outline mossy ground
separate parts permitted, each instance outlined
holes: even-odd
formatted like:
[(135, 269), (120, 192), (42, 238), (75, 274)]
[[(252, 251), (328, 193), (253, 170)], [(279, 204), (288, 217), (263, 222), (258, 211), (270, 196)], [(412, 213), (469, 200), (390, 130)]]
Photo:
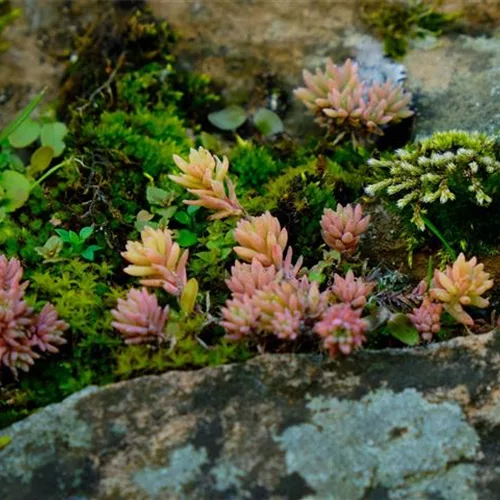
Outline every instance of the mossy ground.
[[(249, 359), (257, 351), (248, 345), (228, 343), (216, 323), (195, 317), (179, 319), (169, 333), (175, 341), (162, 347), (126, 346), (111, 326), (111, 309), (135, 282), (123, 272), (124, 262), (120, 255), (128, 239), (137, 239), (141, 226), (140, 211), (148, 211), (153, 225), (168, 217), (170, 229), (189, 232), (189, 276), (199, 280), (201, 306), (215, 316), (229, 295), (224, 281), (234, 260), (233, 221), (208, 222), (205, 209), (188, 213), (182, 202), (186, 193), (167, 178), (175, 169), (171, 154), (186, 155), (190, 148), (202, 145), (213, 132), (205, 117), (218, 106), (218, 93), (206, 76), (182, 72), (171, 52), (176, 39), (167, 22), (155, 20), (148, 11), (131, 9), (125, 13), (107, 9), (103, 17), (75, 41), (79, 60), (69, 68), (62, 84), (57, 114), (68, 126), (65, 157), (75, 159), (32, 192), (27, 204), (0, 224), (0, 250), (8, 256), (20, 257), (30, 284), (27, 295), (36, 309), (47, 300), (55, 304), (60, 316), (69, 323), (68, 343), (57, 356), (39, 360), (31, 371), (15, 381), (6, 369), (0, 387), (0, 428), (43, 406), (55, 402), (89, 385), (103, 384), (144, 374), (159, 373), (172, 368), (187, 369)], [(228, 155), (240, 202), (255, 216), (268, 209), (287, 227), (295, 255), (303, 255), (309, 268), (322, 258), (325, 248), (318, 225), (324, 208), (356, 201), (373, 177), (366, 162), (372, 152), (353, 148), (347, 144), (331, 148), (316, 136), (298, 141), (285, 134), (268, 140), (249, 134), (240, 139), (231, 134), (209, 138), (218, 146), (214, 153)], [(94, 228), (91, 243), (101, 247), (92, 263), (75, 254), (49, 263), (37, 251), (59, 227), (76, 231), (89, 226)], [(308, 342), (273, 348), (284, 350), (316, 350)], [(383, 336), (370, 342), (372, 346), (402, 345)], [(367, 263), (358, 258), (351, 265), (367, 273)], [(388, 282), (393, 275), (381, 270)], [(400, 290), (412, 285), (407, 279)], [(379, 261), (369, 264), (376, 269)]]

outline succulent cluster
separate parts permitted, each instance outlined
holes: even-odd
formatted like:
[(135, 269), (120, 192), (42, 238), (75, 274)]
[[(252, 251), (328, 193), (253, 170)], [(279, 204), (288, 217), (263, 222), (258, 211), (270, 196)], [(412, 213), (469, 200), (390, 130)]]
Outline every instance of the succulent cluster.
[(28, 285), (28, 281), (22, 282), (23, 270), (20, 263), (17, 259), (7, 259), (4, 255), (0, 255), (0, 368), (4, 366), (10, 369), (16, 377), (19, 369), (27, 372), (41, 353), (58, 353), (58, 347), (67, 342), (61, 335), (69, 327), (65, 322), (59, 319), (53, 304), (46, 304), (38, 315), (33, 310), (27, 303), (25, 299), (25, 291)]
[(344, 207), (338, 203), (336, 211), (325, 209), (321, 221), (321, 229), (322, 237), (329, 247), (345, 255), (350, 255), (354, 253), (358, 245), (360, 236), (368, 227), (370, 220), (370, 216), (363, 217), (363, 213), (362, 206), (359, 204), (354, 208), (349, 204)]
[[(387, 159), (370, 159), (369, 164), (383, 175), (383, 179), (367, 187), (366, 192), (371, 195), (384, 193), (390, 199), (395, 201), (398, 208), (409, 215), (411, 223), (421, 230), (425, 229), (425, 215), (436, 225), (441, 221), (439, 229), (443, 231), (450, 224), (444, 219), (453, 220), (453, 225), (457, 227), (464, 221), (471, 221), (474, 217), (474, 211), (491, 204), (495, 188), (493, 180), (500, 174), (500, 163), (498, 159), (498, 147), (494, 138), (484, 134), (459, 131), (439, 132), (431, 137), (396, 151), (392, 157)], [(478, 218), (486, 218), (486, 210), (478, 212)], [(473, 227), (466, 227), (460, 237), (466, 237), (465, 232), (470, 232)], [(455, 211), (464, 206), (462, 215)]]
[(218, 219), (234, 216), (240, 217), (243, 211), (237, 199), (233, 183), (227, 176), (229, 165), (228, 159), (224, 156), (222, 161), (207, 150), (201, 147), (197, 150), (191, 149), (188, 160), (184, 160), (178, 155), (173, 156), (174, 161), (182, 173), (178, 175), (169, 175), (169, 179), (186, 188), (188, 192), (196, 196), (198, 200), (184, 200), (185, 204), (201, 206), (216, 212), (209, 218)]
[[(317, 281), (310, 282), (306, 276), (298, 277), (301, 273), (302, 257), (292, 266), (292, 249), (287, 246), (287, 232), (269, 212), (261, 216), (240, 221), (235, 231), (235, 237), (240, 246), (234, 249), (238, 256), (248, 263), (236, 262), (232, 269), (231, 276), (226, 282), (233, 295), (223, 308), (221, 325), (225, 328), (227, 337), (233, 340), (270, 335), (279, 339), (294, 340), (301, 335), (315, 332), (323, 342), (323, 347), (332, 355), (339, 353), (348, 354), (365, 341), (364, 333), (369, 325), (360, 317), (368, 295), (374, 286), (354, 277), (353, 271), (349, 271), (345, 279), (336, 274), (333, 288), (320, 292)], [(350, 231), (349, 250), (354, 249), (357, 242), (356, 226), (361, 223), (362, 211), (359, 205), (356, 211), (340, 205), (336, 211), (347, 216), (337, 226), (341, 229), (330, 236), (333, 242), (335, 237), (341, 240), (343, 235)], [(368, 217), (359, 225), (364, 231), (368, 223)], [(333, 303), (340, 300), (340, 304)]]
[(421, 282), (411, 295), (422, 298), (421, 307), (415, 308), (407, 315), (424, 341), (430, 341), (441, 329), (441, 318), (443, 310), (447, 312), (458, 322), (468, 326), (474, 326), (474, 320), (463, 308), (469, 306), (480, 308), (489, 307), (489, 301), (481, 296), (494, 285), (488, 273), (484, 272), (484, 264), (478, 264), (475, 256), (468, 261), (462, 252), (451, 266), (447, 266), (444, 272), (436, 269), (429, 288), (425, 280)]
[(304, 69), (303, 76), (306, 87), (302, 87), (295, 90), (295, 96), (299, 99), (314, 113), (319, 124), (327, 129), (332, 136), (336, 136), (336, 141), (341, 140), (345, 135), (350, 135), (354, 143), (370, 141), (375, 137), (384, 134), (384, 128), (390, 124), (395, 124), (414, 114), (409, 107), (412, 97), (411, 93), (405, 91), (402, 84), (395, 84), (389, 80), (382, 84), (365, 82), (361, 81), (359, 74), (359, 66), (349, 59), (341, 66), (335, 65), (332, 60), (328, 58), (324, 72), (318, 68), (314, 74)]

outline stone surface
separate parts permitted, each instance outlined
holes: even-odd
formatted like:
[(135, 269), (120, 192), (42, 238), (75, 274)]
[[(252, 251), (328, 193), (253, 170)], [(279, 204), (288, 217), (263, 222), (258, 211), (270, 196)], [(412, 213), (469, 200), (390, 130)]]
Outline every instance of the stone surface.
[(498, 132), (500, 120), (500, 37), (489, 38), (480, 37), (459, 36), (455, 38), (442, 38), (435, 47), (430, 49), (413, 49), (403, 61), (408, 70), (408, 83), (416, 98), (416, 107), (417, 111), (416, 126), (417, 137), (429, 135), (438, 130), (455, 129), (477, 130), (493, 134)]
[(309, 355), (269, 355), (258, 357), (245, 364), (141, 378), (101, 388), (89, 388), (0, 432), (12, 440), (0, 453), (0, 498), (16, 499), (185, 499), (189, 498), (308, 499), (491, 499), (498, 498), (500, 463), (500, 363), (498, 331), (420, 348), (365, 352), (346, 359), (332, 361)]

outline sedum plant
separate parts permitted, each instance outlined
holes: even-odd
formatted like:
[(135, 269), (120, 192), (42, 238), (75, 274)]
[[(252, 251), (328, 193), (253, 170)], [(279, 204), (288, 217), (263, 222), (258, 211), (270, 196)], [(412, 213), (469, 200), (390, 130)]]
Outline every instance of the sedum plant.
[(28, 285), (28, 281), (22, 282), (23, 270), (20, 263), (17, 259), (7, 259), (4, 255), (0, 255), (0, 367), (6, 367), (17, 377), (19, 370), (27, 372), (34, 363), (36, 359), (40, 358), (40, 353), (57, 353), (59, 347), (67, 342), (62, 336), (68, 325), (63, 321), (58, 319), (57, 312), (52, 304), (45, 304), (40, 314), (35, 314), (32, 307), (28, 305), (25, 299), (25, 291)]
[(431, 341), (434, 336), (441, 330), (441, 318), (443, 306), (441, 303), (432, 302), (429, 297), (425, 297), (422, 302), (422, 303), (418, 308), (414, 308), (408, 316), (424, 341)]
[(445, 310), (459, 322), (465, 325), (471, 326), (474, 322), (472, 318), (463, 308), (465, 306), (472, 306), (480, 308), (484, 308), (489, 306), (489, 301), (481, 296), (494, 285), (488, 273), (484, 272), (484, 264), (477, 264), (477, 260), (474, 256), (468, 262), (462, 252), (452, 266), (448, 266), (444, 272), (435, 270), (429, 293), (430, 297), (441, 302)]
[(384, 135), (384, 131), (387, 127), (398, 123), (414, 114), (410, 107), (412, 94), (405, 91), (402, 84), (395, 84), (389, 80), (384, 83), (362, 81), (358, 73), (359, 69), (358, 64), (349, 59), (342, 65), (335, 65), (332, 60), (328, 58), (324, 71), (317, 67), (315, 75), (304, 69), (303, 76), (306, 86), (298, 88), (294, 92), (295, 96), (304, 103), (307, 108), (313, 112), (319, 125), (326, 128), (336, 144), (346, 136), (350, 136), (354, 144), (373, 142), (376, 137)]
[(115, 320), (111, 324), (124, 336), (126, 344), (135, 344), (151, 342), (162, 342), (166, 339), (164, 331), (168, 317), (169, 307), (161, 308), (158, 304), (157, 297), (153, 294), (149, 294), (146, 288), (141, 289), (143, 290), (132, 289), (128, 292), (126, 300), (122, 299), (118, 299), (117, 307), (110, 312)]
[(188, 250), (181, 251), (179, 245), (173, 241), (171, 231), (167, 229), (156, 229), (146, 226), (141, 232), (141, 242), (128, 241), (126, 247), (126, 251), (121, 255), (132, 264), (123, 269), (127, 274), (143, 278), (139, 281), (143, 286), (161, 287), (174, 296), (180, 295), (187, 281), (186, 265), (189, 254)]
[(331, 209), (325, 209), (321, 221), (321, 232), (323, 239), (328, 246), (342, 254), (350, 255), (355, 252), (359, 242), (360, 235), (367, 230), (370, 220), (370, 216), (363, 217), (363, 212), (361, 204), (357, 204), (354, 208), (349, 204), (344, 207), (339, 203), (335, 211)]
[[(452, 130), (445, 132), (439, 132), (428, 138), (398, 150), (388, 158), (370, 159), (368, 163), (383, 179), (368, 186), (365, 191), (371, 195), (379, 195), (389, 200), (414, 227), (421, 231), (431, 224), (436, 227), (449, 243), (466, 245), (467, 240), (472, 244), (494, 238), (490, 219), (486, 220), (489, 212), (487, 207), (496, 208), (500, 177), (499, 147), (495, 138), (481, 133)], [(472, 230), (474, 235), (472, 243), (470, 237)]]
[(208, 150), (201, 147), (197, 150), (191, 149), (188, 160), (183, 159), (177, 155), (173, 157), (176, 164), (182, 172), (180, 175), (169, 175), (170, 179), (186, 188), (188, 192), (196, 196), (198, 200), (184, 200), (185, 204), (205, 207), (215, 212), (209, 219), (219, 219), (234, 216), (238, 217), (242, 215), (242, 208), (237, 199), (233, 183), (227, 176), (229, 165), (228, 159), (224, 157), (222, 161), (218, 158), (210, 154)]

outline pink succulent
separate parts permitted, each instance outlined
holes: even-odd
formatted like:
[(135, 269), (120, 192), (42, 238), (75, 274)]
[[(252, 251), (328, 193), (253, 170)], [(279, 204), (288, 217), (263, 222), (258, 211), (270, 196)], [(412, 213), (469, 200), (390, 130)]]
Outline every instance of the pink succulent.
[(299, 88), (294, 91), (296, 97), (300, 99), (306, 106), (316, 114), (318, 122), (337, 136), (337, 141), (349, 133), (354, 143), (373, 140), (374, 135), (383, 135), (383, 127), (391, 123), (395, 124), (414, 114), (409, 107), (412, 95), (404, 90), (402, 85), (395, 85), (389, 80), (383, 84), (375, 83), (368, 85), (360, 80), (358, 72), (359, 67), (349, 59), (341, 66), (337, 66), (328, 58), (324, 72), (317, 68), (314, 75), (305, 70), (303, 74), (306, 87)]
[(336, 211), (325, 209), (321, 221), (322, 236), (327, 245), (331, 248), (340, 252), (341, 254), (350, 255), (354, 253), (359, 242), (359, 238), (362, 233), (366, 231), (370, 221), (370, 216), (363, 217), (362, 205), (358, 204), (354, 208), (349, 204), (344, 208), (339, 202)]
[(242, 215), (243, 210), (237, 199), (233, 183), (227, 176), (229, 165), (226, 157), (221, 161), (218, 157), (211, 155), (209, 151), (201, 147), (197, 150), (191, 149), (188, 162), (177, 155), (173, 156), (174, 161), (181, 171), (181, 175), (168, 175), (171, 180), (187, 188), (188, 192), (196, 196), (198, 200), (184, 200), (185, 204), (201, 206), (216, 212), (209, 219), (221, 219), (226, 217)]
[(315, 325), (314, 330), (323, 340), (323, 346), (329, 353), (333, 357), (339, 352), (345, 355), (349, 354), (355, 349), (360, 347), (366, 340), (365, 333), (368, 327), (367, 322), (361, 318), (361, 309), (352, 309), (348, 304), (337, 304), (329, 307), (323, 315), (320, 321)]
[(127, 241), (126, 250), (121, 255), (132, 264), (124, 269), (125, 273), (135, 276), (142, 277), (140, 283), (145, 286), (156, 287), (162, 287), (169, 293), (175, 296), (180, 296), (183, 288), (187, 282), (187, 276), (186, 265), (189, 254), (188, 250), (181, 251), (179, 245), (172, 240), (172, 232), (168, 229), (156, 229), (146, 226), (141, 233), (141, 242)]
[[(327, 308), (328, 300), (328, 294), (319, 292), (317, 281), (311, 283), (304, 277), (299, 280), (273, 282), (263, 289), (256, 292), (252, 299), (255, 306), (260, 313), (260, 319), (259, 330), (274, 334), (279, 338), (284, 338), (294, 340), (301, 333), (302, 327), (316, 318), (320, 317)], [(284, 321), (283, 325), (279, 327), (280, 320)]]
[(63, 337), (63, 332), (69, 328), (69, 326), (65, 321), (58, 319), (58, 315), (55, 307), (51, 304), (45, 304), (42, 310), (35, 319), (32, 328), (32, 336), (30, 340), (30, 344), (37, 347), (40, 351), (45, 352), (55, 353), (59, 352), (58, 346), (66, 344), (68, 342)]
[(164, 330), (168, 317), (169, 309), (166, 307), (162, 309), (158, 304), (157, 297), (153, 294), (149, 294), (146, 288), (141, 289), (143, 290), (131, 289), (128, 293), (126, 299), (118, 299), (117, 307), (110, 312), (115, 319), (112, 324), (125, 338), (125, 343), (130, 344), (135, 344), (151, 342), (161, 342), (165, 340)]
[(459, 322), (472, 327), (474, 322), (471, 316), (464, 311), (463, 306), (472, 306), (480, 308), (486, 308), (489, 304), (488, 300), (480, 296), (493, 286), (493, 281), (488, 273), (484, 272), (484, 268), (483, 264), (477, 264), (477, 259), (474, 257), (467, 262), (463, 253), (461, 253), (452, 266), (447, 266), (445, 273), (435, 269), (433, 280), (431, 284), (430, 297), (443, 303), (444, 309)]
[(18, 370), (27, 371), (40, 356), (35, 349), (44, 352), (58, 352), (54, 345), (62, 345), (65, 341), (61, 336), (63, 330), (67, 328), (66, 323), (58, 319), (56, 309), (50, 304), (46, 304), (38, 316), (34, 315), (33, 310), (24, 299), (24, 294), (29, 282), (22, 283), (23, 270), (18, 259), (7, 260), (4, 255), (0, 255), (0, 367), (5, 366), (17, 377)]
[(222, 320), (219, 324), (226, 330), (226, 337), (231, 340), (239, 340), (249, 336), (257, 331), (259, 326), (260, 314), (251, 297), (247, 295), (242, 295), (226, 302), (226, 307), (222, 308)]
[(236, 260), (235, 264), (231, 269), (231, 278), (226, 280), (226, 284), (236, 298), (246, 295), (251, 298), (257, 290), (262, 289), (271, 282), (275, 280), (277, 276), (277, 269), (273, 266), (264, 267), (260, 261), (254, 258), (251, 264), (237, 262)]
[(274, 265), (279, 270), (283, 264), (283, 256), (288, 239), (288, 235), (285, 228), (282, 229), (277, 218), (273, 217), (269, 212), (265, 212), (264, 214), (258, 217), (251, 217), (247, 220), (242, 220), (238, 223), (234, 233), (235, 238), (239, 245), (233, 249), (243, 261), (252, 262), (254, 258), (259, 261), (266, 267)]
[(433, 303), (428, 297), (425, 297), (420, 307), (413, 309), (412, 313), (409, 313), (408, 316), (419, 332), (423, 340), (428, 341), (432, 340), (432, 337), (440, 331), (441, 327), (440, 321), (443, 307), (442, 304)]
[(334, 284), (331, 289), (334, 295), (342, 302), (349, 305), (353, 308), (358, 308), (362, 309), (366, 305), (367, 297), (373, 290), (375, 286), (375, 283), (368, 283), (360, 278), (355, 278), (353, 271), (349, 270), (344, 278), (337, 274), (334, 275)]

